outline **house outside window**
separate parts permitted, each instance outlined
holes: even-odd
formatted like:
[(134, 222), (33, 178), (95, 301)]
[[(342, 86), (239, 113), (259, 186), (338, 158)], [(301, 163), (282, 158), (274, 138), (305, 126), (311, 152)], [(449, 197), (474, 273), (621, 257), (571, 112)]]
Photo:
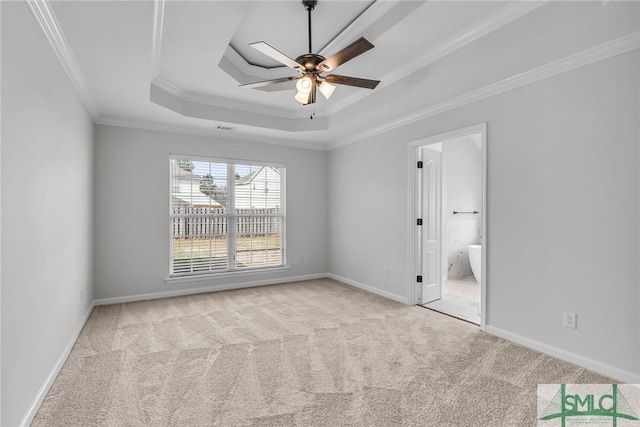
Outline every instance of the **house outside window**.
[(285, 166), (281, 164), (177, 155), (170, 155), (170, 238), (170, 277), (225, 273), (281, 267), (285, 266)]

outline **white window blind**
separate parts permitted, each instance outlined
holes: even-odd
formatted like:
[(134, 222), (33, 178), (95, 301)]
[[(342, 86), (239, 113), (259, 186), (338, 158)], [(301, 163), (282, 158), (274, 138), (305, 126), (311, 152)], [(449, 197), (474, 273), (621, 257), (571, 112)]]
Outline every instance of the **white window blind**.
[(284, 266), (285, 260), (284, 240), (285, 221), (284, 199), (285, 165), (267, 164), (237, 160), (200, 158), (173, 154), (170, 158), (170, 190), (171, 242), (170, 277), (267, 268)]

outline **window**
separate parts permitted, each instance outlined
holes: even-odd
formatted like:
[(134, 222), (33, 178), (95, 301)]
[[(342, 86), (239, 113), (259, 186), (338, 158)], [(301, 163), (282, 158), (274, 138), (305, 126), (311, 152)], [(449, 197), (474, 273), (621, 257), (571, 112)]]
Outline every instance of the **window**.
[(285, 212), (284, 207), (285, 165), (260, 163), (238, 160), (202, 158), (173, 154), (170, 158), (171, 226), (171, 249), (170, 276), (185, 276), (268, 268), (285, 266), (284, 239)]

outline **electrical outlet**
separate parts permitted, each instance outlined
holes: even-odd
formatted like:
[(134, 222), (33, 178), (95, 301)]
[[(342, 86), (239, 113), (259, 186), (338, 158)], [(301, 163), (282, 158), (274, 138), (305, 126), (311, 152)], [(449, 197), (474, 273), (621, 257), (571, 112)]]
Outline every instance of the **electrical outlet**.
[(384, 277), (389, 277), (389, 272), (387, 267), (384, 267), (383, 269), (383, 273)]
[(303, 259), (304, 264), (308, 264), (309, 263), (309, 259), (308, 257), (304, 257), (304, 261)]
[(568, 328), (577, 329), (577, 314), (572, 312), (564, 312), (564, 326)]

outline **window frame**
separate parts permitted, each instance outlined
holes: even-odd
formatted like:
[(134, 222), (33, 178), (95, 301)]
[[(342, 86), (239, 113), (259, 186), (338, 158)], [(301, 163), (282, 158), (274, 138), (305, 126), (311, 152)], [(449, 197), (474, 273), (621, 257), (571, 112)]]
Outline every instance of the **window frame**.
[[(266, 162), (243, 159), (238, 159), (170, 153), (169, 158), (168, 215), (169, 242), (168, 273), (165, 282), (180, 281), (190, 281), (201, 280), (205, 278), (250, 275), (288, 270), (286, 255), (286, 163)], [(197, 162), (220, 163), (227, 165), (227, 192), (228, 202), (224, 214), (205, 214), (197, 217), (222, 217), (227, 218), (227, 269), (215, 271), (210, 270), (199, 272), (190, 272), (174, 273), (174, 233), (173, 218), (185, 216), (173, 213), (173, 198), (174, 188), (172, 168), (174, 160), (185, 160)], [(236, 224), (239, 217), (265, 217), (280, 218), (280, 240), (282, 261), (280, 265), (257, 267), (236, 267), (237, 238)], [(247, 166), (269, 167), (278, 169), (280, 174), (280, 214), (268, 214), (258, 215), (237, 213), (235, 206), (235, 185), (236, 181), (235, 170), (236, 165)]]

